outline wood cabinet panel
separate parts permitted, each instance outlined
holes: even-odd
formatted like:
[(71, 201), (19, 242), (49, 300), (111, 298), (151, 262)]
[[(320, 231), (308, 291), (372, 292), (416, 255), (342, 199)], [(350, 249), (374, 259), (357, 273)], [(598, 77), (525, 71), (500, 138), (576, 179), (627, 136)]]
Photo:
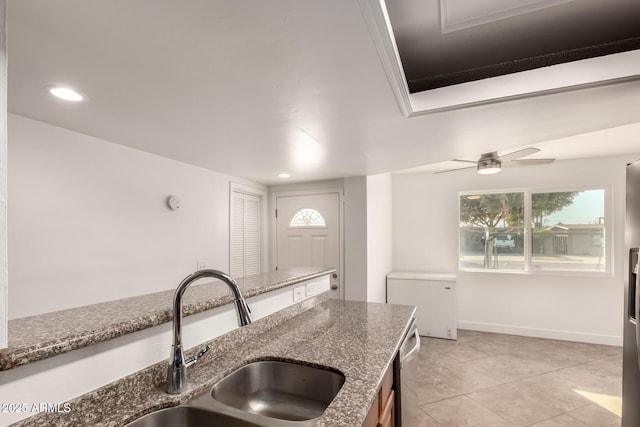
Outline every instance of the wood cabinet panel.
[(379, 420), (378, 427), (394, 427), (395, 410), (394, 403), (394, 394), (393, 390), (391, 390), (386, 401), (382, 411), (381, 411)]
[(393, 369), (390, 367), (385, 374), (383, 378), (379, 394), (379, 413), (382, 414), (383, 409), (386, 404), (393, 387)]
[(393, 389), (393, 367), (390, 367), (384, 375), (382, 381), (380, 389), (371, 407), (363, 424), (363, 427), (393, 427), (395, 424), (395, 408), (394, 401), (395, 397)]
[(377, 427), (379, 420), (379, 393), (372, 405), (364, 422), (362, 427)]

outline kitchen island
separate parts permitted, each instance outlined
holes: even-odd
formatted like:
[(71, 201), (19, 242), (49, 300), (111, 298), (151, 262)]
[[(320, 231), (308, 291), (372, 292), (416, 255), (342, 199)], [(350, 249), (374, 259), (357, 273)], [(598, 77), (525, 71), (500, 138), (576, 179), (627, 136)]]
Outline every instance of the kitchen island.
[(345, 383), (316, 424), (320, 427), (361, 427), (375, 400), (385, 374), (391, 366), (415, 311), (415, 307), (351, 301), (329, 300), (327, 292), (303, 303), (301, 307), (292, 306), (210, 341), (212, 349), (188, 374), (188, 382), (185, 392), (179, 395), (169, 395), (166, 391), (166, 362), (157, 364), (68, 402), (69, 412), (46, 413), (18, 422), (15, 426), (103, 426), (118, 427), (156, 410), (181, 404), (193, 397), (208, 390), (212, 385), (239, 367), (258, 360), (281, 360), (326, 367), (344, 373)]

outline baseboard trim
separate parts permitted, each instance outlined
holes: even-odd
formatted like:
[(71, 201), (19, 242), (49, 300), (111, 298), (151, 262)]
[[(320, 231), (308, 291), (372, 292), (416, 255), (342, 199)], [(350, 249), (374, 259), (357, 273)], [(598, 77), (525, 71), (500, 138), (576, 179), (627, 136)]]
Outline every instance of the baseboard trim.
[(617, 346), (622, 346), (623, 340), (622, 336), (591, 334), (580, 332), (523, 327), (508, 325), (458, 320), (458, 328), (462, 329), (485, 332), (506, 334), (568, 341)]

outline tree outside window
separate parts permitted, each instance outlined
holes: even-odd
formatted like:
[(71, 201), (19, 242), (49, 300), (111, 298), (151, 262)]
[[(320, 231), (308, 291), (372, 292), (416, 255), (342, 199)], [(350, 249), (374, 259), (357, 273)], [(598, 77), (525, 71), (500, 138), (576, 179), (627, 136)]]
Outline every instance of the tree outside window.
[(517, 270), (524, 270), (524, 232), (524, 193), (505, 193), (466, 195), (460, 197), (460, 211), (461, 267), (468, 268)]

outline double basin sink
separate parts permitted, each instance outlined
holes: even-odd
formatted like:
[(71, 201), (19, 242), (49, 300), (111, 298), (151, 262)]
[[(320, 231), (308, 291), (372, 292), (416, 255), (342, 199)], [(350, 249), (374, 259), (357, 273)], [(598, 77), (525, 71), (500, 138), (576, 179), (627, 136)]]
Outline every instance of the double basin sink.
[(184, 405), (160, 410), (146, 415), (127, 425), (127, 427), (143, 427), (176, 426), (193, 427), (197, 426), (254, 427), (302, 427), (313, 426), (337, 394), (345, 381), (344, 375), (335, 371), (289, 362), (267, 360), (250, 363), (236, 370), (215, 384), (210, 391), (194, 397)]

